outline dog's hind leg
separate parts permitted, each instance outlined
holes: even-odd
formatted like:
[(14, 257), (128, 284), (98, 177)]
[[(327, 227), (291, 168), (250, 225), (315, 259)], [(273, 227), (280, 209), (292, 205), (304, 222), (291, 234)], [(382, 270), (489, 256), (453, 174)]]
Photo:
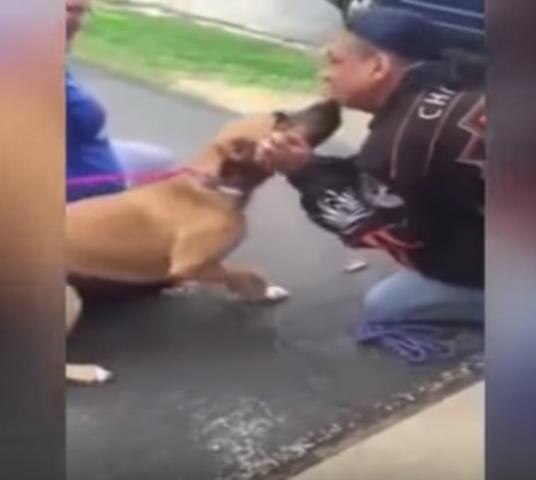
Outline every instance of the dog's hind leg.
[(181, 287), (186, 282), (213, 283), (223, 285), (229, 290), (237, 294), (242, 298), (251, 301), (261, 301), (276, 302), (287, 298), (289, 294), (285, 289), (272, 284), (259, 274), (248, 269), (222, 266), (221, 261), (239, 242), (243, 236), (243, 227), (239, 223), (227, 221), (218, 226), (213, 225), (210, 231), (196, 232), (194, 228), (182, 235), (178, 235), (171, 259), (171, 265), (169, 277), (176, 287)]
[(220, 264), (212, 264), (205, 267), (197, 273), (196, 278), (199, 282), (216, 283), (224, 285), (227, 289), (236, 294), (245, 300), (259, 302), (277, 302), (287, 299), (290, 295), (288, 291), (281, 287), (272, 284), (258, 273), (252, 270), (241, 268), (224, 266)]
[[(97, 365), (66, 364), (66, 379), (70, 382), (86, 385), (106, 382), (112, 377), (112, 373)], [(82, 300), (74, 288), (67, 285), (65, 291), (66, 332), (68, 336), (71, 333), (77, 324), (82, 308)]]

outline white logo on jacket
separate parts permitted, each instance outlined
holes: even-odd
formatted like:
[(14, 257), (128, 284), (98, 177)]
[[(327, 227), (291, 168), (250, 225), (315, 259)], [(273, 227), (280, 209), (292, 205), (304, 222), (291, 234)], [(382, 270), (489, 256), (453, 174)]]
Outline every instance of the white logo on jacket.
[(358, 226), (360, 222), (372, 216), (375, 212), (366, 206), (362, 201), (357, 198), (351, 189), (346, 189), (341, 192), (337, 192), (333, 190), (327, 190), (324, 195), (317, 203), (318, 210), (319, 212), (317, 216), (319, 220), (325, 225), (345, 235), (352, 233)]

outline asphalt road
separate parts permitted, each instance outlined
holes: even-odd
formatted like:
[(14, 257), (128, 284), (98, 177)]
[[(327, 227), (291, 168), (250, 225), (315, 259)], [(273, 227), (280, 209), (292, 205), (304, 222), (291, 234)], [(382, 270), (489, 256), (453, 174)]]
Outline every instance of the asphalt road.
[[(156, 297), (113, 306), (93, 305), (88, 308), (81, 327), (69, 344), (69, 359), (100, 363), (116, 372), (116, 382), (100, 388), (70, 388), (67, 400), (68, 476), (69, 480), (241, 480), (286, 475), (316, 461), (325, 450), (351, 437), (359, 437), (389, 421), (395, 421), (477, 378), (482, 364), (472, 354), (481, 351), (480, 336), (463, 335), (459, 358), (421, 367), (412, 367), (375, 349), (357, 348), (351, 335), (359, 316), (361, 295), (372, 284), (390, 272), (393, 264), (380, 253), (363, 253), (371, 268), (353, 276), (341, 272), (348, 255), (336, 239), (309, 224), (298, 205), (296, 193), (283, 180), (274, 179), (257, 194), (249, 209), (250, 231), (247, 239), (234, 256), (235, 260), (259, 267), (294, 294), (290, 302), (274, 307), (249, 307), (215, 294), (203, 292), (187, 297)], [(189, 98), (174, 96), (79, 66), (75, 70), (109, 107), (111, 133), (118, 137), (153, 142), (173, 149), (183, 162), (234, 114)]]

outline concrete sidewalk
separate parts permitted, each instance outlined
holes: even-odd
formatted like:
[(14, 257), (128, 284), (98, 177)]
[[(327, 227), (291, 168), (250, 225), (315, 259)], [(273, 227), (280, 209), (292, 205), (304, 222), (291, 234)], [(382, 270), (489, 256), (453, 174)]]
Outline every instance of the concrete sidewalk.
[(404, 421), (346, 450), (298, 476), (293, 480), (484, 480), (484, 383), (479, 383)]

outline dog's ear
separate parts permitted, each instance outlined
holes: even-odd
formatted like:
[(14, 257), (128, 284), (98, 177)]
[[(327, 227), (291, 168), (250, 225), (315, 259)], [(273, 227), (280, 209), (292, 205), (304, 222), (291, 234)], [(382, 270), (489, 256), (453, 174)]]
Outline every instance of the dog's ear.
[(219, 150), (225, 161), (236, 163), (240, 163), (249, 162), (254, 157), (257, 145), (255, 141), (247, 139), (233, 139), (219, 145)]
[(285, 130), (295, 125), (294, 124), (291, 119), (289, 114), (283, 111), (274, 111), (273, 114), (274, 121), (274, 125), (273, 130)]
[(304, 109), (288, 113), (277, 112), (275, 115), (276, 120), (275, 125), (276, 129), (283, 130), (290, 128), (300, 130), (307, 141), (312, 147), (316, 147), (330, 137), (339, 126), (341, 122), (341, 109), (337, 102), (330, 100), (326, 100), (316, 103)]

